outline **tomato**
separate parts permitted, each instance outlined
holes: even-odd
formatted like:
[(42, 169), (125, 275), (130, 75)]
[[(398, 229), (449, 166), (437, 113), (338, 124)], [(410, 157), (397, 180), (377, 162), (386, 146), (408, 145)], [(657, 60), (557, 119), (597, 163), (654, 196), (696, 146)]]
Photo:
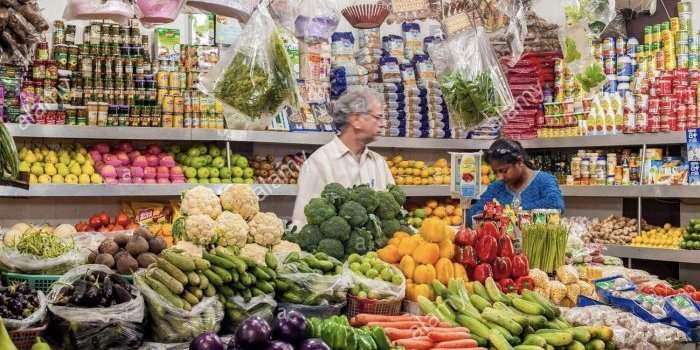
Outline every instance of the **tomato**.
[(124, 229), (125, 228), (121, 225), (117, 224), (112, 227), (111, 231), (123, 231)]
[(696, 301), (700, 302), (700, 292), (694, 292), (691, 294), (691, 298)]
[(103, 226), (104, 225), (109, 225), (110, 223), (110, 219), (109, 215), (105, 212), (101, 212), (103, 213), (98, 214), (98, 216)]
[(649, 287), (645, 287), (641, 289), (641, 292), (645, 294), (655, 294), (654, 289), (655, 288)]
[(96, 230), (103, 226), (102, 221), (101, 221), (99, 216), (95, 215), (89, 218), (89, 225), (92, 229)]
[(696, 288), (693, 285), (687, 284), (681, 288), (687, 293), (692, 293), (696, 292)]
[(655, 294), (659, 296), (667, 296), (667, 288), (664, 286), (660, 284), (657, 284), (653, 289)]
[(123, 213), (119, 213), (115, 218), (115, 223), (120, 226), (125, 227), (128, 225), (129, 225), (130, 221), (129, 217), (125, 214)]

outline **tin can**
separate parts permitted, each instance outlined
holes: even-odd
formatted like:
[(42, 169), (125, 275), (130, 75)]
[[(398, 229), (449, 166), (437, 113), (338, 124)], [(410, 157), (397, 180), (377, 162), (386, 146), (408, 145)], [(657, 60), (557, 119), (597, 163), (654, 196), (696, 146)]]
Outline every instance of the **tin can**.
[(175, 99), (173, 95), (168, 94), (163, 97), (162, 105), (163, 113), (173, 114), (175, 110), (174, 102), (174, 98)]
[(661, 24), (655, 24), (654, 26), (653, 24), (652, 41), (654, 43), (660, 43), (662, 40), (662, 34)]
[(680, 27), (679, 20), (679, 18), (677, 17), (671, 17), (670, 20), (670, 30), (673, 32), (678, 32)]
[(699, 62), (698, 58), (698, 54), (692, 52), (688, 54), (688, 69), (695, 69), (699, 68), (698, 62)]
[(614, 56), (616, 51), (616, 41), (615, 37), (609, 37), (604, 39), (602, 45), (603, 55), (607, 57)]
[[(620, 76), (630, 77), (633, 75), (632, 58), (626, 55), (622, 55), (617, 58), (616, 67), (616, 72), (619, 81)], [(612, 72), (607, 74), (613, 74)]]
[(183, 120), (183, 127), (186, 128), (192, 128), (192, 112), (186, 112), (182, 115), (184, 115)]
[(649, 25), (644, 27), (644, 32), (643, 43), (646, 45), (648, 45), (652, 43), (653, 41), (653, 26), (652, 26)]
[(692, 31), (692, 27), (691, 20), (692, 14), (689, 12), (679, 12), (678, 16), (679, 20), (679, 31)]
[(200, 120), (201, 122), (200, 113), (198, 112), (193, 112), (192, 115), (191, 127), (194, 128), (200, 128)]
[(633, 37), (632, 37), (627, 40), (627, 41), (625, 54), (630, 57), (635, 58), (637, 54), (639, 44), (637, 39)]
[(615, 40), (615, 53), (618, 55), (624, 55), (626, 51), (626, 47), (627, 41), (624, 37), (620, 36), (618, 36)]
[(616, 72), (616, 66), (617, 64), (615, 58), (610, 57), (606, 57), (604, 63), (604, 71), (606, 75), (615, 74)]
[(679, 13), (684, 12), (692, 12), (692, 6), (690, 1), (686, 0), (682, 0), (677, 3), (677, 9)]
[(618, 83), (616, 75), (608, 75), (607, 78), (606, 82), (604, 86), (604, 92), (613, 93), (617, 92)]
[(184, 112), (184, 98), (181, 96), (175, 96), (173, 99), (173, 108), (174, 114), (183, 114)]
[(168, 75), (168, 87), (171, 89), (179, 89), (180, 85), (180, 76), (178, 72), (169, 72)]

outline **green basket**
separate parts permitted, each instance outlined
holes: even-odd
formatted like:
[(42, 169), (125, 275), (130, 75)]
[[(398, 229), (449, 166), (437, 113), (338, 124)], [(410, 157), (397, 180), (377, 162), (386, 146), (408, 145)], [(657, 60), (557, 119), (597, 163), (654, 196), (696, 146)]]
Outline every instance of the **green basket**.
[(62, 275), (42, 275), (26, 274), (7, 272), (2, 273), (3, 280), (6, 284), (10, 284), (14, 282), (26, 282), (29, 287), (36, 290), (40, 290), (46, 294), (50, 291), (52, 284), (58, 280)]

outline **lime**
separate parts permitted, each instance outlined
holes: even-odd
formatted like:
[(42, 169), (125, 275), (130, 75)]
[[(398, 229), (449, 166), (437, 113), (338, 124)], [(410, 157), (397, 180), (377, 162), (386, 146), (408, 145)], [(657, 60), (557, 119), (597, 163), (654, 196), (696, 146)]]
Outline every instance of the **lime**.
[(700, 223), (696, 224), (694, 224), (693, 227), (693, 232), (700, 232)]
[(686, 249), (686, 243), (685, 241), (681, 241), (679, 245), (679, 248), (684, 249)]
[(693, 249), (697, 250), (700, 249), (700, 241), (697, 241), (693, 242)]

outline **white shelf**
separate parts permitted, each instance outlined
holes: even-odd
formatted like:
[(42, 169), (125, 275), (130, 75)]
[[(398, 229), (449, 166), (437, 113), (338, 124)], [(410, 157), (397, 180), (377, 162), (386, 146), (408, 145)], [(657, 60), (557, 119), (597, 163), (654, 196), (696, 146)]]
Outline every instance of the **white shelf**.
[(613, 256), (621, 258), (629, 258), (683, 263), (696, 264), (700, 264), (700, 251), (696, 250), (673, 249), (655, 248), (638, 247), (618, 245), (605, 245), (606, 248), (605, 255)]
[(638, 197), (640, 193), (639, 186), (565, 186), (560, 186), (560, 188), (564, 197), (624, 197), (628, 198), (633, 197)]

